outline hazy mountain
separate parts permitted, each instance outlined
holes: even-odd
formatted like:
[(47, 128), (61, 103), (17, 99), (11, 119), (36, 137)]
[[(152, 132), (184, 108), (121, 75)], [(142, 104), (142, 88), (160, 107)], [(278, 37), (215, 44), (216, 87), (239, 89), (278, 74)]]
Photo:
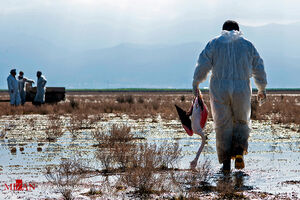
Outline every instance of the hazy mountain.
[[(189, 43), (185, 44), (172, 46), (149, 46), (129, 44), (124, 44), (111, 48), (88, 51), (78, 56), (82, 62), (74, 69), (73, 73), (85, 75), (83, 76), (91, 79), (91, 82), (95, 83), (94, 87), (102, 85), (102, 87), (189, 87), (193, 69), (200, 45), (196, 43)], [(78, 82), (79, 84), (82, 76), (77, 76)]]
[[(35, 73), (38, 69), (42, 70), (48, 79), (49, 86), (65, 86), (69, 88), (93, 88), (138, 87), (160, 87), (187, 88), (191, 87), (192, 75), (197, 58), (207, 41), (220, 33), (219, 28), (214, 24), (206, 22), (189, 21), (162, 27), (156, 27), (143, 32), (127, 31), (120, 40), (127, 42), (107, 48), (100, 47), (96, 48), (104, 38), (97, 40), (94, 32), (89, 39), (86, 35), (82, 35), (82, 41), (89, 41), (86, 47), (80, 48), (76, 44), (77, 40), (66, 37), (66, 43), (61, 38), (56, 40), (54, 35), (34, 35), (32, 29), (29, 35), (23, 31), (15, 33), (10, 29), (0, 32), (0, 88), (6, 88), (6, 79), (11, 66), (25, 71), (25, 75), (35, 79)], [(240, 27), (246, 37), (253, 42), (264, 59), (268, 76), (269, 83), (268, 87), (300, 87), (298, 75), (300, 71), (299, 65), (300, 61), (300, 40), (297, 39), (297, 35), (300, 31), (300, 23), (285, 25), (272, 24), (259, 27)], [(110, 27), (106, 25), (105, 33), (109, 33)], [(91, 41), (96, 40), (94, 45)]]

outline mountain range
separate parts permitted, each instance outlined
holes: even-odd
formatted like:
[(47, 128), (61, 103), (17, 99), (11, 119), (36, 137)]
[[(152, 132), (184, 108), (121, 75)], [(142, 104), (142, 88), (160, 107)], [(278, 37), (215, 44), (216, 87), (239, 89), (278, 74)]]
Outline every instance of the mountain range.
[[(81, 36), (88, 44), (84, 47), (80, 38), (69, 40), (66, 29), (65, 42), (61, 39), (55, 39), (56, 35), (53, 31), (43, 36), (36, 34), (32, 31), (26, 32), (26, 30), (17, 31), (13, 28), (0, 32), (0, 88), (7, 89), (6, 78), (11, 68), (24, 71), (29, 78), (36, 79), (35, 74), (37, 70), (42, 70), (48, 81), (48, 86), (63, 86), (67, 88), (126, 88), (130, 87), (139, 88), (190, 88), (195, 64), (199, 54), (210, 39), (220, 34), (220, 28), (213, 23), (189, 21), (142, 31), (126, 30), (120, 40), (113, 43), (105, 42), (101, 46), (101, 41), (109, 38), (109, 27), (105, 28), (105, 35), (99, 34), (99, 41), (95, 36), (95, 32), (89, 40), (89, 30)], [(300, 73), (300, 41), (297, 36), (300, 31), (300, 23), (295, 23), (286, 25), (272, 24), (257, 27), (240, 26), (246, 38), (253, 42), (263, 59), (268, 77), (268, 88), (300, 88), (300, 82), (298, 77)], [(202, 86), (203, 88), (208, 86), (207, 80)], [(101, 26), (96, 28), (101, 31)]]

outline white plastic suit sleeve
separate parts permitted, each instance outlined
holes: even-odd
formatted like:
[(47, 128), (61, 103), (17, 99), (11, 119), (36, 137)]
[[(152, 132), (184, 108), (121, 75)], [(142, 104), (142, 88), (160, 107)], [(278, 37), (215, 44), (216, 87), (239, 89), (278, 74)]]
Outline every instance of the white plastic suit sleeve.
[(45, 86), (47, 82), (46, 78), (45, 77), (41, 77), (43, 78), (42, 87), (46, 87)]
[(24, 82), (33, 83), (34, 83), (34, 80), (26, 78), (26, 81)]
[(197, 62), (194, 74), (193, 81), (193, 92), (195, 96), (197, 95), (198, 85), (206, 79), (212, 67), (212, 47), (211, 42), (209, 42), (201, 53)]
[(254, 80), (255, 83), (259, 91), (265, 91), (265, 88), (267, 84), (266, 73), (264, 69), (264, 64), (263, 59), (262, 59), (257, 51), (253, 45), (253, 56), (252, 69), (252, 73)]

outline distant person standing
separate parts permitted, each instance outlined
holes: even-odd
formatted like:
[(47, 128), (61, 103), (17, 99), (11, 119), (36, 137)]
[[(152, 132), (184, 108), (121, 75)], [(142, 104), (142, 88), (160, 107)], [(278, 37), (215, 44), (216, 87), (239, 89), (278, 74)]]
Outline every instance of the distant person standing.
[(18, 79), (18, 83), (20, 95), (21, 101), (21, 105), (24, 105), (26, 101), (26, 92), (25, 87), (26, 83), (32, 83), (30, 84), (34, 83), (34, 81), (26, 78), (25, 76), (24, 78), (24, 74), (21, 70), (19, 73)]
[(10, 74), (7, 79), (9, 95), (10, 95), (10, 104), (13, 106), (17, 106), (19, 105), (21, 101), (20, 96), (18, 85), (18, 82), (15, 76), (16, 76), (16, 69), (12, 69), (10, 72)]
[(47, 82), (46, 78), (43, 76), (41, 71), (37, 71), (37, 88), (36, 95), (34, 100), (34, 104), (36, 105), (40, 105), (44, 103), (45, 101), (45, 86)]

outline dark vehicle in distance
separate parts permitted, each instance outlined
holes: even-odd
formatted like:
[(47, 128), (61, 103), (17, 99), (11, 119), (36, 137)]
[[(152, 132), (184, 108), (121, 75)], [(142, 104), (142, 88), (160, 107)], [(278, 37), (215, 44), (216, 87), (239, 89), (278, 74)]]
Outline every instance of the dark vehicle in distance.
[[(46, 87), (45, 98), (45, 103), (55, 103), (66, 100), (65, 99), (65, 87)], [(32, 87), (31, 84), (27, 84), (26, 87), (26, 102), (33, 102), (36, 94), (36, 87)]]

